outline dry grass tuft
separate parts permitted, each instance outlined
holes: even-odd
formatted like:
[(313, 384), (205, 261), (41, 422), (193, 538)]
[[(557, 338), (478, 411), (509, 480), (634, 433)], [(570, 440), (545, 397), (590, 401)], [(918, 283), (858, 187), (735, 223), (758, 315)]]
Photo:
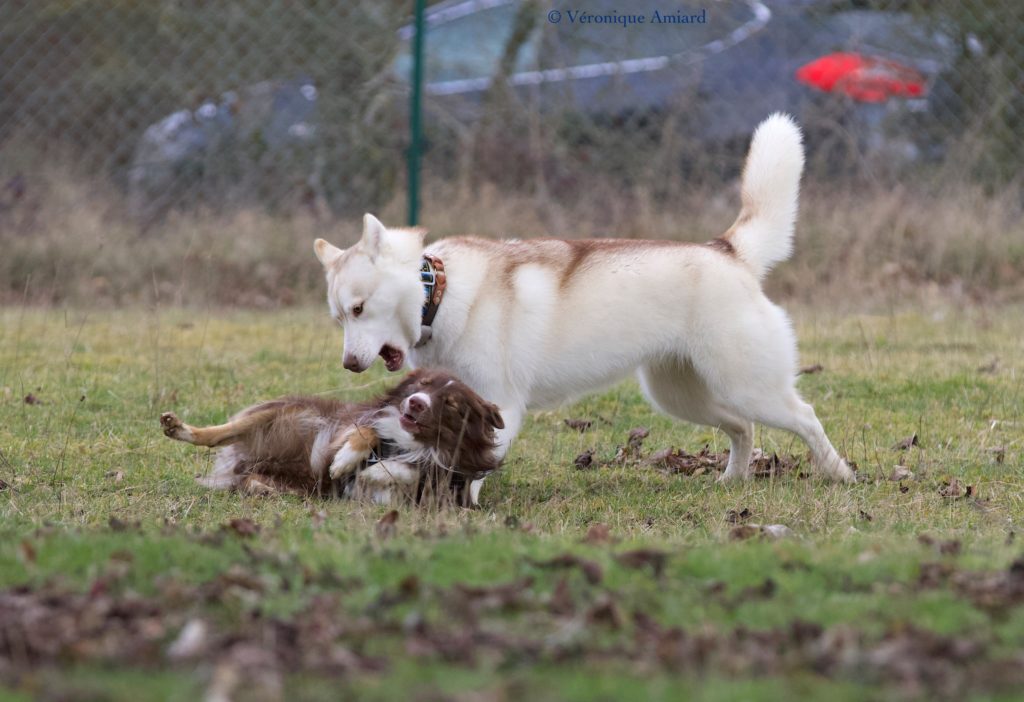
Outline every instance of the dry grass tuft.
[[(321, 271), (311, 252), (311, 241), (320, 235), (344, 246), (358, 238), (359, 218), (333, 219), (304, 210), (286, 216), (250, 208), (227, 212), (201, 211), (174, 214), (159, 224), (144, 230), (125, 213), (120, 193), (113, 187), (54, 167), (24, 178), (24, 195), (0, 203), (0, 302), (60, 303), (114, 305), (145, 303), (206, 304), (267, 308), (317, 301), (322, 294)], [(965, 184), (930, 189), (805, 184), (794, 258), (774, 272), (768, 282), (770, 294), (783, 300), (820, 301), (853, 306), (891, 306), (907, 301), (943, 299), (958, 302), (997, 302), (1024, 298), (1024, 221), (1019, 193), (1012, 188), (992, 195)], [(463, 234), (493, 237), (620, 237), (705, 241), (725, 231), (739, 210), (737, 183), (718, 188), (702, 186), (670, 198), (658, 198), (645, 186), (626, 190), (596, 176), (577, 199), (503, 191), (487, 183), (469, 190), (438, 182), (424, 194), (424, 222), (434, 237)], [(404, 203), (398, 199), (384, 205), (366, 204), (391, 224), (404, 222)]]

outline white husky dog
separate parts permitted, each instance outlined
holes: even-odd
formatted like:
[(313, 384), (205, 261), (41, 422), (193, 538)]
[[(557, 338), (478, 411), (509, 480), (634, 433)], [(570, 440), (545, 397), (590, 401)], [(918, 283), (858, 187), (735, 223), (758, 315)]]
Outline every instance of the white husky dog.
[(367, 213), (361, 240), (344, 251), (319, 238), (314, 249), (326, 270), (330, 311), (344, 329), (344, 367), (359, 373), (380, 354), (391, 372), (405, 365), (447, 368), (501, 410), (504, 424), (499, 451), (503, 455), (520, 428), (526, 410), (562, 403), (613, 383), (635, 371), (646, 397), (661, 411), (681, 419), (722, 429), (731, 441), (730, 459), (721, 480), (749, 478), (755, 422), (795, 432), (810, 448), (815, 466), (829, 479), (852, 482), (856, 476), (830, 443), (812, 407), (801, 399), (794, 385), (797, 373), (796, 339), (787, 314), (764, 295), (760, 282), (771, 268), (790, 256), (804, 158), (800, 130), (790, 117), (776, 113), (765, 120), (754, 133), (742, 178), (742, 207), (736, 222), (722, 236), (706, 244), (616, 239), (498, 241), (474, 238), (447, 238), (424, 248), (424, 230), (389, 228)]

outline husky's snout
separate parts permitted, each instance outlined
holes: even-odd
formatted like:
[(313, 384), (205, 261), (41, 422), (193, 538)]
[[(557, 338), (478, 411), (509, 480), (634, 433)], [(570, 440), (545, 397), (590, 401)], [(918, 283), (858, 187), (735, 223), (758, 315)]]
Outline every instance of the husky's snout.
[(354, 354), (346, 354), (343, 359), (343, 365), (346, 370), (358, 373), (363, 372), (366, 368)]

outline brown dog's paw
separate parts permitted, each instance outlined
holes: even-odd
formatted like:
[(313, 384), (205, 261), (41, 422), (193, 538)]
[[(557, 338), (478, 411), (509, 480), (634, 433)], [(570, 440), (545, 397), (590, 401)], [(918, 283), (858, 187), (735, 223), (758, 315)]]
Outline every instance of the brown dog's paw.
[(166, 433), (183, 425), (174, 412), (166, 412), (161, 414), (160, 418), (160, 422)]
[(190, 439), (190, 434), (178, 417), (172, 412), (165, 412), (160, 417), (160, 423), (166, 436), (170, 438), (187, 441)]

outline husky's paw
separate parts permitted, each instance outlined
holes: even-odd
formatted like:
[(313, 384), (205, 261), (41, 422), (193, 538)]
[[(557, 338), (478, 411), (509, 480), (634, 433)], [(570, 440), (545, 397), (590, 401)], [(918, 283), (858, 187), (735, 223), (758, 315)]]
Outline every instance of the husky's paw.
[(368, 460), (372, 452), (370, 448), (361, 449), (357, 449), (353, 447), (351, 442), (346, 442), (342, 447), (335, 455), (329, 468), (329, 474), (332, 479), (339, 479), (347, 476), (355, 471)]
[(744, 473), (738, 470), (732, 471), (727, 469), (717, 478), (716, 482), (720, 484), (725, 484), (737, 482), (742, 482), (747, 480), (751, 477), (748, 473)]
[(164, 412), (159, 419), (164, 433), (167, 437), (183, 441), (191, 441), (192, 438), (191, 433), (173, 412)]
[(858, 481), (857, 473), (844, 461), (840, 459), (837, 463), (833, 464), (829, 470), (825, 471), (826, 477), (833, 482), (840, 483), (852, 484)]

